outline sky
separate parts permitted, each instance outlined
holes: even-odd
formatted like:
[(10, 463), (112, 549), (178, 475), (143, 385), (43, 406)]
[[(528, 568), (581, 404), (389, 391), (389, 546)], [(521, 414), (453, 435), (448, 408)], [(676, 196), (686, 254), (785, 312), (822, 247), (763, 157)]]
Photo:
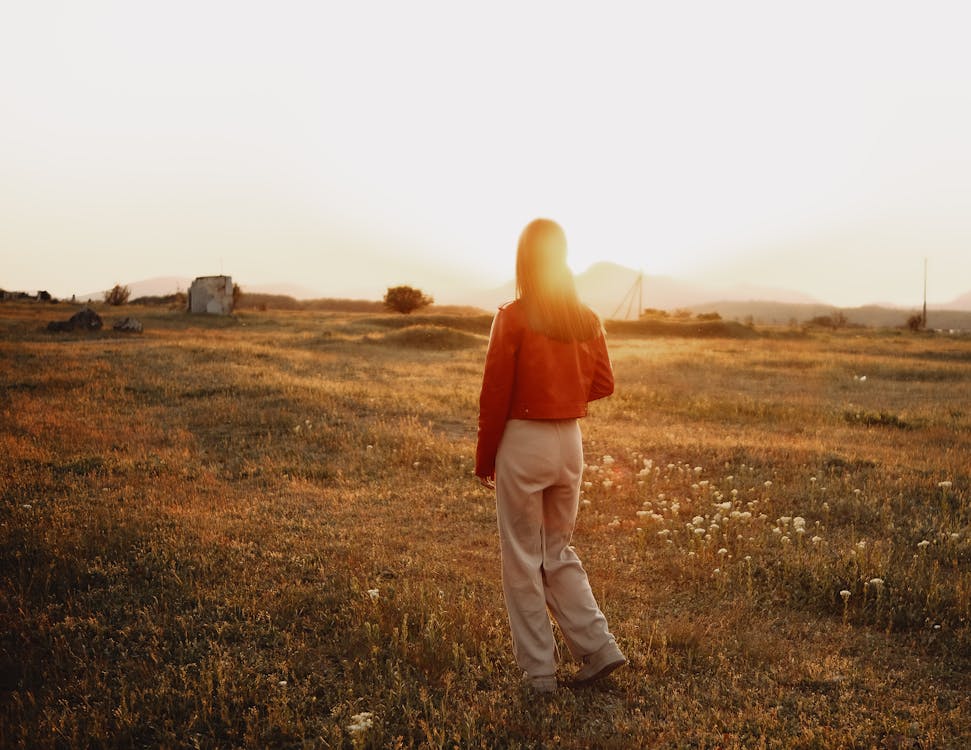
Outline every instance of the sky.
[(469, 289), (499, 285), (512, 278), (517, 234), (535, 216), (554, 218), (566, 229), (574, 271), (607, 260), (652, 274), (719, 284), (748, 284), (797, 290), (833, 305), (920, 303), (927, 260), (929, 303), (944, 303), (971, 290), (971, 12), (960, 2), (451, 2), (316, 2), (35, 0), (0, 5), (0, 287), (70, 296), (159, 276), (232, 275), (243, 287), (290, 282), (323, 296), (380, 298), (388, 286), (414, 284), (442, 302), (460, 302)]

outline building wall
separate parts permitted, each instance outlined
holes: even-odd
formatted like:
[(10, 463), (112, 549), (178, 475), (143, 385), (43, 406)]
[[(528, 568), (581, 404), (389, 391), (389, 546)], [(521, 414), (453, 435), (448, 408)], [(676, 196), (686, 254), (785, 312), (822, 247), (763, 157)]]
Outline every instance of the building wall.
[(233, 311), (233, 285), (231, 276), (209, 276), (196, 278), (191, 284), (188, 295), (188, 309), (189, 313), (229, 314)]

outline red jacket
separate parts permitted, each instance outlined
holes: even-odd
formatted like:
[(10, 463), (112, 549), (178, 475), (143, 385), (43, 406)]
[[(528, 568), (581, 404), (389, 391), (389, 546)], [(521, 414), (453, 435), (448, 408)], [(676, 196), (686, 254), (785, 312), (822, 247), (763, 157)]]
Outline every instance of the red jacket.
[(588, 402), (610, 395), (614, 388), (613, 374), (602, 330), (595, 338), (580, 342), (561, 342), (529, 329), (521, 303), (516, 301), (500, 307), (493, 321), (480, 396), (475, 474), (481, 477), (493, 477), (499, 443), (508, 419), (566, 419), (586, 416)]

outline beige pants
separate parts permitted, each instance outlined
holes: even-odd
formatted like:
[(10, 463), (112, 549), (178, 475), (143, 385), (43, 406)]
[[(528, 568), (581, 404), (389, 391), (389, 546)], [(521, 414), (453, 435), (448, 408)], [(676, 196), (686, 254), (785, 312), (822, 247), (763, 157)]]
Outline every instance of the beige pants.
[(558, 624), (573, 658), (579, 659), (598, 650), (611, 639), (606, 620), (594, 598), (579, 557), (569, 545), (576, 521), (583, 464), (581, 436), (578, 420), (508, 420), (497, 454), (497, 509), (502, 565), (502, 583), (517, 664), (530, 676), (555, 674), (557, 657), (550, 613)]

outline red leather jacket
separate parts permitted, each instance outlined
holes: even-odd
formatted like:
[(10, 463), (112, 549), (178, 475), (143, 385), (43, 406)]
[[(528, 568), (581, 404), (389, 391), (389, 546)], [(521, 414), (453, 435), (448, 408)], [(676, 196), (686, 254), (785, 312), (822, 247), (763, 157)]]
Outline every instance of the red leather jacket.
[(521, 304), (516, 301), (500, 307), (493, 321), (480, 396), (475, 475), (490, 478), (494, 475), (498, 446), (508, 419), (566, 419), (586, 416), (588, 402), (610, 395), (614, 388), (614, 379), (603, 332), (588, 341), (570, 342), (556, 341), (529, 328)]

